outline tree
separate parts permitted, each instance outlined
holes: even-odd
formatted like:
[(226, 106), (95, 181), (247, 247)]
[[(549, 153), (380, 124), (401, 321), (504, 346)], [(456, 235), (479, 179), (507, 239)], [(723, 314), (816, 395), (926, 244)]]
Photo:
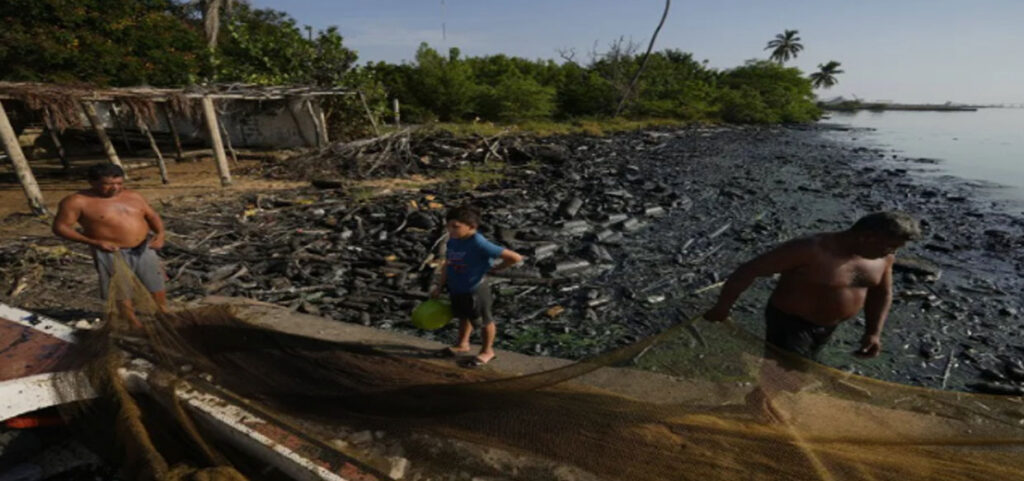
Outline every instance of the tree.
[(819, 71), (812, 73), (809, 77), (814, 88), (829, 88), (839, 83), (835, 76), (844, 72), (839, 69), (842, 63), (832, 60), (823, 65), (821, 64), (818, 65)]
[(774, 39), (768, 42), (765, 50), (773, 50), (769, 58), (774, 61), (778, 62), (780, 65), (791, 59), (795, 59), (803, 48), (803, 44), (799, 43), (801, 39), (797, 36), (798, 30), (790, 30), (786, 29), (783, 34), (777, 34)]
[(304, 83), (325, 86), (336, 86), (358, 58), (355, 52), (343, 46), (343, 39), (335, 27), (320, 31), (313, 40), (307, 38), (287, 13), (270, 9), (254, 9), (243, 3), (239, 3), (225, 25), (216, 55), (215, 77), (217, 81), (237, 81), (260, 84)]
[(133, 86), (138, 85), (171, 86), (187, 84), (193, 81), (204, 67), (203, 43), (200, 33), (180, 17), (181, 6), (169, 0), (82, 0), (74, 2), (55, 0), (5, 0), (0, 3), (0, 79), (5, 80), (68, 83), (89, 83), (104, 86)]

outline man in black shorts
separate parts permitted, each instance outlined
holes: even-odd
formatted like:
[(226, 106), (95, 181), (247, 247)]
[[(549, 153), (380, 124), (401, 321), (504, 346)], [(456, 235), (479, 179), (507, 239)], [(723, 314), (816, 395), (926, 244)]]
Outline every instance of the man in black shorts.
[[(731, 274), (724, 286), (716, 305), (703, 315), (708, 321), (723, 321), (739, 296), (759, 277), (781, 274), (766, 309), (766, 357), (784, 365), (786, 356), (782, 351), (815, 361), (837, 326), (864, 310), (866, 324), (860, 347), (854, 354), (863, 357), (876, 357), (881, 351), (881, 334), (892, 300), (892, 269), (897, 249), (920, 236), (920, 228), (916, 220), (901, 212), (880, 212), (863, 217), (847, 230), (818, 234), (792, 240), (744, 264)], [(763, 382), (747, 401), (762, 403), (766, 410), (775, 411), (770, 404), (771, 386)]]

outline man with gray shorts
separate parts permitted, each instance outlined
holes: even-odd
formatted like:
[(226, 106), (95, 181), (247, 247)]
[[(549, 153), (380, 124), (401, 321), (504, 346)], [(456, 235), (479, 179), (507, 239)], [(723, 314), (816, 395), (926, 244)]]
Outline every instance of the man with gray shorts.
[[(53, 232), (60, 237), (92, 246), (95, 267), (99, 275), (101, 297), (107, 299), (116, 256), (122, 256), (129, 267), (151, 294), (158, 308), (162, 311), (167, 312), (164, 282), (165, 275), (154, 249), (163, 248), (165, 234), (162, 219), (139, 193), (123, 188), (124, 172), (119, 166), (112, 164), (99, 164), (91, 167), (88, 172), (90, 188), (65, 197), (61, 202), (53, 226)], [(115, 296), (120, 313), (137, 327), (142, 327), (136, 316), (129, 292)], [(74, 227), (77, 222), (82, 228), (81, 233)], [(114, 286), (119, 289), (130, 289), (130, 286)]]

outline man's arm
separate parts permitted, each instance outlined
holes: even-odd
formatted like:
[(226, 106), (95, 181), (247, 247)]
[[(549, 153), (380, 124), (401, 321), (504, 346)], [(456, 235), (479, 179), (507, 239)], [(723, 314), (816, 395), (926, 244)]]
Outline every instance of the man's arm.
[(144, 205), (144, 217), (155, 236), (149, 241), (149, 246), (154, 249), (160, 249), (164, 246), (165, 240), (165, 227), (159, 215), (141, 195), (136, 194)]
[(854, 354), (860, 357), (877, 357), (881, 351), (881, 334), (892, 303), (892, 266), (895, 258), (891, 255), (888, 260), (885, 272), (879, 285), (869, 288), (864, 309), (866, 323), (865, 332), (861, 340), (861, 348)]
[(723, 287), (716, 304), (703, 315), (705, 319), (716, 322), (725, 321), (733, 305), (742, 293), (759, 277), (763, 277), (793, 269), (800, 266), (813, 255), (814, 239), (798, 239), (787, 242), (768, 252), (751, 260), (737, 268), (728, 278)]
[(78, 221), (81, 215), (81, 208), (80, 201), (73, 195), (65, 198), (60, 202), (52, 227), (52, 232), (59, 237), (73, 241), (83, 243), (100, 249), (106, 251), (112, 251), (117, 250), (118, 246), (114, 243), (103, 241), (98, 241), (90, 238), (77, 231), (74, 226)]

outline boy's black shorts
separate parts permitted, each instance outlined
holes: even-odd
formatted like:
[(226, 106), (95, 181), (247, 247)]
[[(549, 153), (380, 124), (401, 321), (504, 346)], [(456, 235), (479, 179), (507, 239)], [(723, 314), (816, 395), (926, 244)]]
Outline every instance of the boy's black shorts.
[(451, 294), (450, 297), (454, 318), (459, 319), (463, 319), (468, 321), (476, 328), (495, 322), (492, 316), (492, 296), (489, 284), (485, 280), (473, 292), (467, 293), (455, 294)]
[[(820, 353), (828, 342), (837, 326), (823, 326), (812, 323), (799, 317), (782, 311), (769, 303), (765, 309), (766, 329), (766, 341), (777, 348), (797, 355), (806, 359), (818, 362)], [(777, 357), (771, 348), (766, 348), (766, 358), (773, 358)]]

